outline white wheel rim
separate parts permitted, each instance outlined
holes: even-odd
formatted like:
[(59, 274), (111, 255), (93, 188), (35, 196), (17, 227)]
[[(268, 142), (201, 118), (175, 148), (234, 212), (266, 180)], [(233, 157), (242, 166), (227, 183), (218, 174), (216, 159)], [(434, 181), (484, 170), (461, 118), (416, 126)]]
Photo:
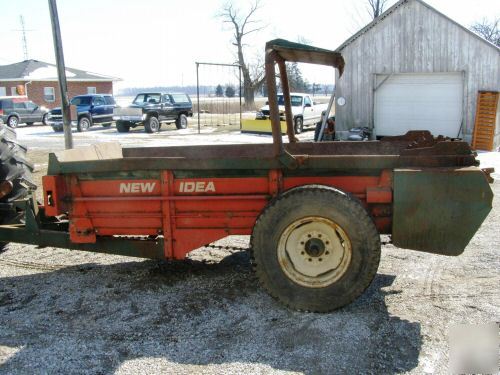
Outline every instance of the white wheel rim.
[(294, 282), (305, 287), (316, 288), (321, 288), (331, 285), (344, 275), (348, 268), (351, 261), (352, 251), (351, 243), (347, 235), (340, 226), (331, 220), (320, 217), (311, 216), (295, 221), (284, 230), (280, 237), (277, 252), (279, 263), (286, 276)]

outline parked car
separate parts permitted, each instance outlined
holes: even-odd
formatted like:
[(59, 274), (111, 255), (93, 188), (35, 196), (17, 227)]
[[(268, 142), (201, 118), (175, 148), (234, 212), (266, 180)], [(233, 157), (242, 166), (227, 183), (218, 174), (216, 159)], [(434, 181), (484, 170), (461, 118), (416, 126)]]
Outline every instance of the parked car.
[(2, 96), (0, 99), (0, 117), (10, 128), (16, 128), (19, 124), (24, 123), (31, 125), (36, 122), (42, 122), (45, 126), (47, 123), (47, 117), (49, 110), (43, 106), (39, 106), (24, 96)]
[[(110, 127), (113, 121), (113, 110), (116, 105), (115, 101), (112, 95), (91, 94), (87, 95), (79, 95), (71, 99), (70, 104), (76, 106), (77, 110), (77, 120), (72, 122), (72, 126), (75, 126), (79, 132), (87, 131), (92, 126), (96, 124), (102, 124), (103, 127)], [(62, 111), (60, 107), (50, 110), (47, 121), (49, 125), (51, 125), (54, 131), (58, 132), (63, 131)]]
[[(314, 126), (321, 118), (322, 113), (327, 110), (328, 104), (321, 104), (314, 102), (308, 94), (296, 93), (290, 93), (293, 119), (295, 132), (297, 134), (301, 133), (305, 125), (306, 126)], [(256, 115), (256, 119), (269, 119), (270, 112), (269, 111), (269, 106), (267, 103)], [(280, 115), (283, 121), (285, 120), (284, 113), (285, 113), (284, 100), (283, 94), (278, 94), (278, 103)]]
[(191, 98), (184, 93), (139, 93), (130, 106), (124, 107), (116, 107), (114, 113), (113, 118), (116, 122), (116, 127), (118, 132), (127, 132), (131, 129), (144, 124), (145, 132), (152, 133), (159, 132), (162, 123), (175, 123), (178, 129), (183, 129), (187, 127), (188, 123), (187, 117), (191, 117), (193, 115)]

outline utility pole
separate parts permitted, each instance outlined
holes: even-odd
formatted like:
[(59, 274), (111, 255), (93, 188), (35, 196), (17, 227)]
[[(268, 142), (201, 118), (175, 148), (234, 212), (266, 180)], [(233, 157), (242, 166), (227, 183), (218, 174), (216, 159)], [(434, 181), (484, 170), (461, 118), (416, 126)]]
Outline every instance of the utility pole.
[(62, 105), (63, 124), (65, 144), (65, 148), (69, 149), (73, 148), (73, 144), (71, 124), (71, 118), (69, 102), (67, 94), (67, 84), (63, 51), (58, 14), (57, 9), (56, 0), (48, 0), (51, 19), (53, 38), (56, 61), (58, 74), (58, 78)]

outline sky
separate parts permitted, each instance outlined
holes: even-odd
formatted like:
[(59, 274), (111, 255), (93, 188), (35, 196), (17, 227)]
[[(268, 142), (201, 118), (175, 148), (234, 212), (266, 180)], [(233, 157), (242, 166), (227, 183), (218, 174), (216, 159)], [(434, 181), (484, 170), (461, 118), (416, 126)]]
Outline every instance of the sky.
[[(228, 24), (224, 24), (217, 15), (226, 1), (220, 0), (57, 0), (66, 66), (121, 78), (114, 88), (183, 85), (196, 85), (196, 62), (235, 63), (235, 48), (231, 43), (232, 33)], [(246, 36), (246, 52), (250, 62), (263, 55), (265, 41), (280, 38), (296, 41), (300, 38), (312, 45), (329, 49), (334, 49), (369, 21), (365, 0), (309, 0), (305, 1), (287, 0), (261, 0), (261, 7), (256, 15), (264, 29)], [(48, 0), (0, 0), (0, 47), (0, 65), (24, 61), (20, 20), (20, 14), (24, 17), (29, 58), (47, 62), (55, 62), (48, 4)], [(460, 0), (427, 0), (428, 4), (465, 26), (484, 18), (500, 17), (500, 0), (477, 0), (473, 2)], [(303, 64), (301, 69), (308, 82), (333, 83), (333, 70), (326, 67), (317, 68)], [(200, 84), (214, 84), (209, 80), (220, 80), (219, 75), (234, 75), (220, 68), (207, 69), (200, 73)], [(244, 11), (249, 8), (251, 0), (231, 0), (232, 5)], [(391, 5), (396, 1), (388, 0)]]

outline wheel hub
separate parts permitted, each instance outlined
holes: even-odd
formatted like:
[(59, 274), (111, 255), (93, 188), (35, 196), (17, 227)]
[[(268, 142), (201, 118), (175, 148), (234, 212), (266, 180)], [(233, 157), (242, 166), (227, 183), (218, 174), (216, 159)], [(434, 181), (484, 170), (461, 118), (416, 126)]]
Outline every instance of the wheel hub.
[(295, 222), (285, 229), (281, 236), (278, 247), (278, 257), (284, 273), (295, 283), (308, 287), (325, 287), (335, 282), (346, 272), (351, 260), (351, 243), (346, 233), (334, 222), (328, 219), (319, 217), (308, 217)]
[(314, 257), (318, 257), (322, 255), (325, 251), (325, 246), (322, 240), (318, 238), (310, 238), (305, 244), (305, 251), (309, 256)]

